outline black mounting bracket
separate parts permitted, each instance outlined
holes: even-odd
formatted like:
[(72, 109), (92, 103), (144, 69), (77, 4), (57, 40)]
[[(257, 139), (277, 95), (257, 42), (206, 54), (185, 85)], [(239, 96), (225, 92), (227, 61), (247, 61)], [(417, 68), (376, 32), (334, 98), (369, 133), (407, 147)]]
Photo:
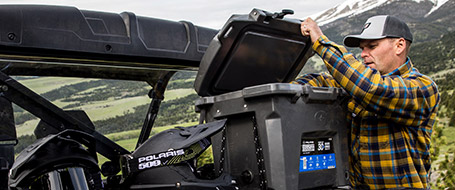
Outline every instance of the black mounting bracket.
[(153, 88), (149, 93), (149, 97), (152, 99), (149, 108), (139, 137), (137, 143), (135, 150), (136, 149), (146, 141), (149, 137), (159, 110), (161, 103), (164, 99), (164, 95), (165, 89), (170, 79), (175, 73), (173, 70), (173, 72), (169, 72), (160, 78)]

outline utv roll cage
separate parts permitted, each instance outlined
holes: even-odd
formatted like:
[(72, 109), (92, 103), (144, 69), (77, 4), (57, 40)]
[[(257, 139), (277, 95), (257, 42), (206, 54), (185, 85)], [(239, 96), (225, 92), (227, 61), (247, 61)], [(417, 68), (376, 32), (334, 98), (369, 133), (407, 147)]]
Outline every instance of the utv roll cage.
[[(216, 30), (196, 26), (187, 21), (175, 22), (138, 16), (129, 12), (117, 14), (79, 10), (73, 7), (26, 5), (1, 5), (0, 10), (0, 37), (0, 79), (2, 106), (2, 111), (8, 108), (7, 119), (2, 118), (2, 141), (11, 144), (16, 144), (16, 136), (14, 122), (12, 118), (11, 101), (39, 118), (46, 124), (45, 128), (41, 128), (45, 135), (69, 129), (79, 130), (94, 136), (96, 140), (96, 150), (114, 163), (119, 163), (119, 155), (130, 152), (96, 131), (90, 123), (85, 123), (69, 114), (10, 77), (10, 75), (75, 77), (145, 81), (152, 87), (149, 94), (151, 102), (138, 142), (138, 146), (148, 139), (161, 102), (164, 98), (164, 91), (169, 80), (174, 73), (179, 70), (196, 70), (210, 40), (216, 35)], [(10, 158), (8, 162), (11, 168), (12, 161)], [(121, 169), (115, 168), (117, 172)]]

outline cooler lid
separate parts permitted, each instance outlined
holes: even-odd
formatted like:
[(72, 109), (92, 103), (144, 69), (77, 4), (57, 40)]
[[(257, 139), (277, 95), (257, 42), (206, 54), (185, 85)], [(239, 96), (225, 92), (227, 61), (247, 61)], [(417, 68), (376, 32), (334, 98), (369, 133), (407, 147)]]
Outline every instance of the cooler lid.
[(296, 19), (286, 19), (282, 17), (289, 12), (276, 13), (272, 13), (257, 9), (253, 9), (248, 15), (233, 15), (211, 42), (201, 61), (195, 84), (195, 89), (200, 96), (212, 96), (243, 89), (245, 87), (269, 83), (284, 82), (289, 82), (294, 80), (312, 53), (310, 39), (301, 35), (300, 28), (301, 21)]

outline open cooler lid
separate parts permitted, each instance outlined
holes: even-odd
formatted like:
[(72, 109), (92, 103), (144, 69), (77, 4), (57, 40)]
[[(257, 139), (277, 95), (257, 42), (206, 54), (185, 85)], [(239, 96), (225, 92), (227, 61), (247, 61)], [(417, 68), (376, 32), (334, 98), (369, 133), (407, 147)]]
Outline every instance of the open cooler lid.
[(195, 89), (200, 96), (212, 96), (243, 89), (245, 87), (262, 84), (280, 82), (289, 82), (294, 80), (312, 53), (311, 46), (311, 40), (307, 37), (302, 36), (300, 29), (301, 20), (291, 19), (284, 19), (283, 16), (291, 11), (279, 13), (272, 13), (257, 9), (253, 9), (248, 15), (233, 15), (211, 42), (201, 61), (195, 84)]

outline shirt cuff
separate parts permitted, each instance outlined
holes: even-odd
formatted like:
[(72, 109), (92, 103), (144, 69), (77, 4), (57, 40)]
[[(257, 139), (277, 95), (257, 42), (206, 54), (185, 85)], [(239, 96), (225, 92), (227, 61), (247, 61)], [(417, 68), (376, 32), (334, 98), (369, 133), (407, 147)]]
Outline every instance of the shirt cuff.
[(323, 49), (319, 47), (323, 45), (321, 44), (326, 44), (329, 40), (325, 35), (321, 35), (315, 42), (312, 47), (314, 51), (318, 53), (320, 55), (321, 52), (317, 51), (319, 50)]

